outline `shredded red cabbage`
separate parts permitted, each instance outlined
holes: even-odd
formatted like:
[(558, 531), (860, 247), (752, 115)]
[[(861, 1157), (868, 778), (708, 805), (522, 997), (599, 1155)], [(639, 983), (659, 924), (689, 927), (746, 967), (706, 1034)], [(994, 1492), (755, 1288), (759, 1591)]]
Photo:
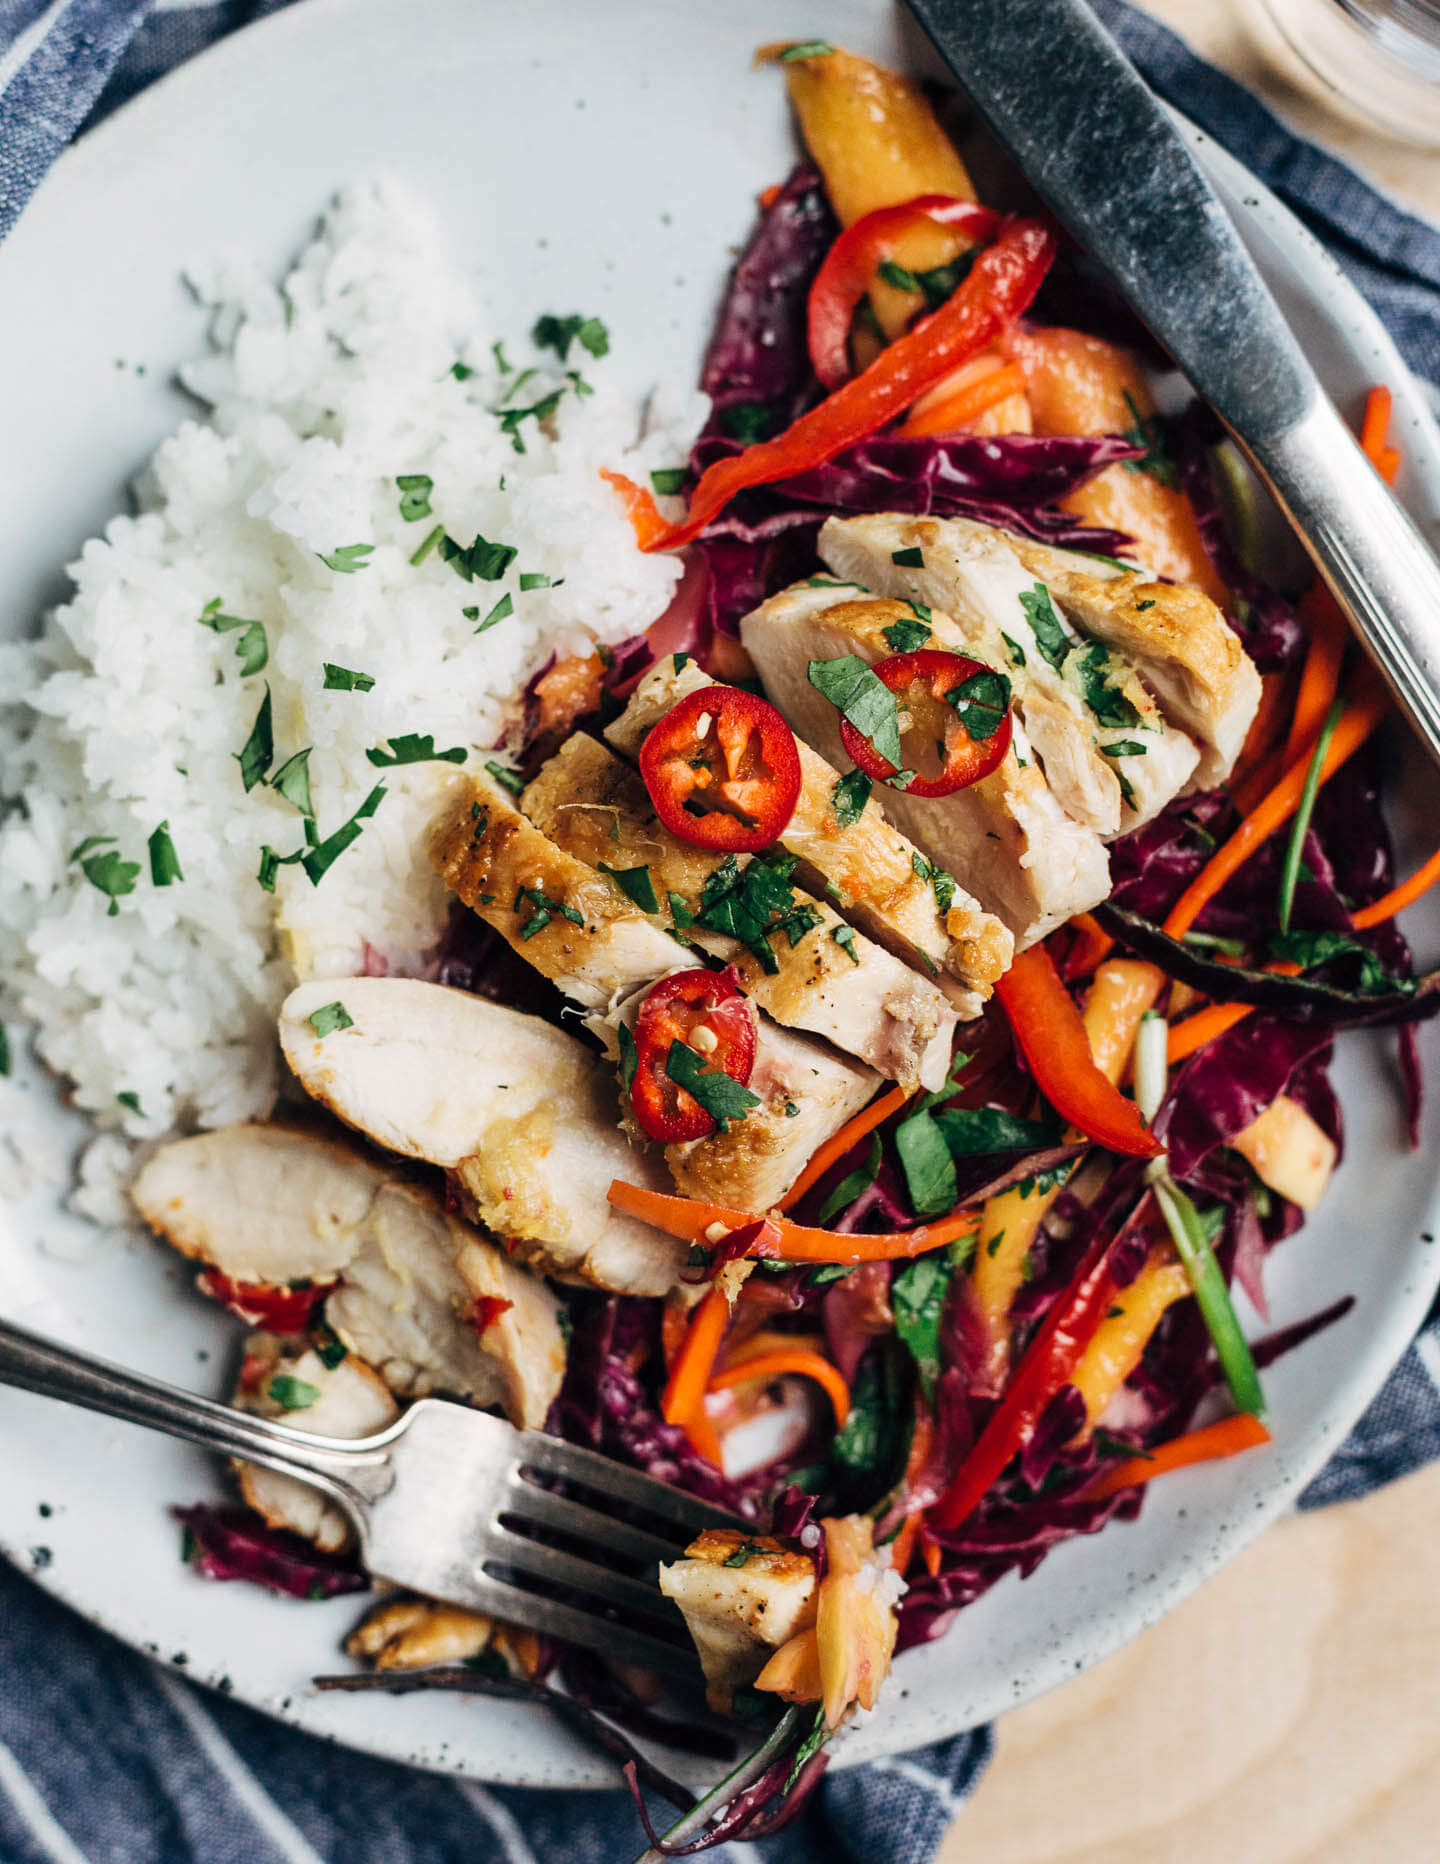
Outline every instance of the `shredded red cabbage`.
[(368, 1590), (372, 1582), (353, 1556), (324, 1554), (297, 1535), (267, 1526), (259, 1516), (244, 1506), (199, 1503), (171, 1510), (186, 1532), (186, 1560), (204, 1577), (217, 1581), (246, 1580), (296, 1599), (315, 1600)]

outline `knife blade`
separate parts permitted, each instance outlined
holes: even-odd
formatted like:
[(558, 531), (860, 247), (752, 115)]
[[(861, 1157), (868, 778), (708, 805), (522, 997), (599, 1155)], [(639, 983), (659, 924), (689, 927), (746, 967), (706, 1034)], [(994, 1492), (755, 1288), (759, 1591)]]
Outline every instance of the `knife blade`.
[[(1326, 394), (1226, 213), (1161, 104), (1083, 0), (907, 0), (913, 13), (980, 112), (1055, 217), (1107, 272), (1197, 392), (1214, 408), (1276, 499), (1433, 757), (1440, 763), (1440, 563), (1363, 455)], [(1036, 81), (1036, 46), (1044, 46), (1044, 82)]]

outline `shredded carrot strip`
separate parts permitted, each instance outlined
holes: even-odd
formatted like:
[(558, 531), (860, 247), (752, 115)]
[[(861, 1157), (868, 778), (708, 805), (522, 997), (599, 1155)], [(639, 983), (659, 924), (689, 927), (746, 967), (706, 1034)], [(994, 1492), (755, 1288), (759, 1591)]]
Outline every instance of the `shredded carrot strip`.
[(923, 1515), (920, 1511), (906, 1516), (891, 1545), (891, 1564), (894, 1570), (903, 1577), (909, 1565)]
[(1392, 410), (1392, 395), (1387, 386), (1375, 385), (1367, 394), (1360, 435), (1360, 444), (1367, 457), (1378, 465), (1387, 448), (1388, 429)]
[(774, 205), (783, 191), (783, 183), (774, 183), (763, 189), (757, 198), (761, 209), (767, 211)]
[(931, 405), (923, 405), (912, 412), (899, 431), (902, 437), (919, 438), (955, 432), (996, 404), (1026, 390), (1026, 378), (1023, 368), (1016, 362), (1002, 366), (978, 380), (967, 384), (953, 394)]
[(600, 467), (599, 474), (621, 497), (638, 546), (643, 550), (648, 548), (670, 530), (669, 521), (661, 516), (650, 495), (627, 477), (606, 467)]
[[(1284, 776), (1243, 821), (1234, 835), (1221, 846), (1186, 890), (1165, 921), (1163, 930), (1173, 938), (1182, 938), (1206, 906), (1253, 853), (1294, 814), (1307, 783), (1309, 752), (1287, 768)], [(1351, 703), (1340, 716), (1318, 778), (1322, 784), (1367, 741), (1385, 716), (1388, 701), (1372, 679), (1363, 697)]]
[(1298, 605), (1298, 612), (1309, 626), (1310, 638), (1281, 767), (1285, 770), (1311, 749), (1339, 689), (1341, 667), (1349, 637), (1348, 624), (1327, 589), (1316, 583)]
[(756, 1355), (713, 1375), (708, 1386), (709, 1391), (721, 1391), (754, 1380), (772, 1381), (786, 1375), (804, 1376), (820, 1385), (830, 1400), (834, 1411), (836, 1428), (843, 1428), (850, 1410), (850, 1392), (836, 1367), (818, 1353), (802, 1349), (777, 1351)]
[(1167, 1062), (1172, 1066), (1223, 1034), (1253, 1013), (1253, 1006), (1245, 1003), (1210, 1004), (1170, 1027), (1167, 1042)]
[(929, 1576), (933, 1579), (939, 1576), (943, 1554), (943, 1550), (938, 1540), (927, 1534), (922, 1529), (921, 1542), (922, 1557)]
[(1240, 1413), (1161, 1445), (1147, 1457), (1132, 1458), (1107, 1471), (1086, 1493), (1086, 1500), (1102, 1500), (1124, 1489), (1144, 1484), (1154, 1477), (1193, 1464), (1227, 1457), (1272, 1441), (1270, 1432), (1255, 1415)]
[[(779, 1239), (763, 1253), (794, 1261), (856, 1264), (876, 1260), (909, 1259), (969, 1235), (975, 1227), (978, 1213), (963, 1206), (944, 1218), (909, 1231), (852, 1236), (796, 1224), (780, 1217), (769, 1220)], [(609, 1186), (608, 1200), (614, 1207), (686, 1242), (704, 1242), (711, 1227), (717, 1225), (727, 1232), (758, 1221), (754, 1213), (653, 1191), (618, 1179)]]
[(893, 1113), (902, 1108), (909, 1097), (907, 1089), (897, 1086), (861, 1111), (818, 1149), (790, 1190), (781, 1200), (778, 1208), (785, 1210), (792, 1208), (828, 1169)]
[[(712, 1288), (697, 1307), (684, 1341), (671, 1368), (661, 1403), (662, 1414), (667, 1422), (681, 1426), (698, 1452), (719, 1464), (718, 1443), (704, 1411), (704, 1397), (729, 1318), (729, 1304), (720, 1288)], [(705, 1438), (717, 1451), (713, 1456)]]
[(1414, 874), (1369, 905), (1352, 913), (1352, 923), (1356, 929), (1368, 929), (1389, 919), (1419, 898), (1440, 880), (1440, 850), (1436, 851)]

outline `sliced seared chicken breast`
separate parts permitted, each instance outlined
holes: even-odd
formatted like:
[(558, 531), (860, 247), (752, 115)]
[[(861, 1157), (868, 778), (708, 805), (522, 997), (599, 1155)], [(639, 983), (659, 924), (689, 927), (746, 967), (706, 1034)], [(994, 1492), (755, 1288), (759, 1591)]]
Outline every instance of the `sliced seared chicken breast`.
[[(1108, 858), (1099, 837), (1067, 816), (1047, 783), (1019, 724), (1012, 721), (1015, 735), (1002, 763), (988, 776), (944, 797), (920, 797), (877, 785), (886, 812), (934, 865), (948, 872), (1007, 925), (1020, 949), (1037, 941), (1074, 914), (1096, 905), (1109, 894)], [(842, 769), (851, 764), (841, 742), (839, 710), (808, 680), (810, 662), (855, 656), (873, 665), (895, 651), (884, 630), (916, 617), (907, 603), (860, 596), (819, 609), (787, 604), (782, 595), (758, 609), (742, 622), (742, 637), (771, 698), (795, 729)]]
[[(1021, 541), (993, 527), (965, 519), (934, 520), (884, 514), (826, 522), (820, 538), (821, 553), (840, 573), (858, 577), (879, 595), (919, 601), (934, 611), (934, 646), (971, 653), (1008, 673), (1024, 728), (1058, 799), (1071, 817), (1104, 836), (1127, 831), (1156, 815), (1191, 780), (1201, 753), (1178, 719), (1171, 721), (1126, 653), (1095, 652), (1095, 644), (1076, 632), (1063, 608), (1050, 598), (1045, 580), (1020, 554)], [(897, 564), (896, 553), (912, 558)]]
[(497, 782), (484, 775), (472, 778), (460, 804), (438, 821), (432, 846), (433, 859), (448, 885), (472, 911), (498, 930), (522, 956), (576, 1002), (590, 1009), (606, 1009), (615, 998), (683, 963), (683, 954), (673, 939), (640, 912), (598, 871), (566, 854), (527, 820)]
[[(486, 1406), (500, 1404), (514, 1423), (538, 1428), (559, 1388), (566, 1362), (556, 1299), (541, 1281), (445, 1209), (433, 1195), (337, 1141), (280, 1127), (240, 1125), (172, 1142), (156, 1152), (137, 1178), (132, 1195), (143, 1217), (185, 1255), (202, 1260), (235, 1282), (335, 1281), (325, 1315), (345, 1344), (387, 1373), (403, 1396), (439, 1390)], [(250, 1238), (262, 1224), (267, 1235), (263, 1258)], [(315, 1250), (317, 1218), (323, 1224), (324, 1252)], [(317, 1202), (314, 1186), (323, 1180), (329, 1195)]]
[(827, 904), (802, 896), (769, 934), (749, 945), (697, 921), (730, 872), (748, 866), (749, 856), (733, 862), (681, 841), (659, 821), (639, 774), (596, 740), (576, 734), (541, 769), (521, 798), (526, 816), (563, 849), (591, 866), (615, 869), (633, 887), (645, 882), (661, 922), (673, 925), (677, 906), (686, 920), (687, 936), (711, 956), (733, 966), (748, 996), (778, 1023), (823, 1037), (890, 1079), (935, 1090), (944, 1082), (958, 1014), (939, 989), (840, 918)]
[(697, 1648), (705, 1678), (710, 1706), (723, 1713), (729, 1710), (735, 1689), (753, 1683), (773, 1651), (816, 1621), (816, 1567), (810, 1556), (786, 1550), (778, 1541), (725, 1529), (707, 1531), (689, 1546), (683, 1559), (659, 1568), (660, 1590), (678, 1605)]
[[(919, 850), (885, 820), (873, 797), (854, 820), (839, 820), (835, 792), (841, 776), (803, 737), (798, 742), (803, 782), (795, 813), (780, 839), (785, 849), (799, 858), (802, 877), (873, 940), (911, 965), (918, 963), (939, 985), (963, 1018), (975, 1015), (1014, 955), (1010, 931), (958, 886), (943, 913)], [(685, 695), (714, 683), (693, 664), (677, 669), (668, 657), (643, 676), (623, 714), (605, 732), (610, 742), (626, 756), (634, 756), (650, 729)]]
[[(331, 1367), (312, 1349), (263, 1333), (250, 1337), (233, 1401), (237, 1408), (280, 1421), (308, 1434), (349, 1439), (371, 1436), (387, 1427), (400, 1413), (395, 1400), (375, 1370), (350, 1354)], [(272, 1528), (289, 1529), (328, 1553), (342, 1549), (352, 1537), (348, 1518), (317, 1488), (291, 1476), (238, 1461), (234, 1466), (242, 1497)]]
[[(282, 1006), (279, 1027), (285, 1057), (304, 1089), (347, 1122), (392, 1151), (455, 1171), (481, 1223), (539, 1266), (619, 1292), (658, 1296), (673, 1287), (685, 1255), (682, 1246), (616, 1211), (605, 1200), (610, 1181), (620, 1176), (656, 1189), (670, 1188), (659, 1155), (629, 1144), (618, 1128), (618, 1092), (612, 1070), (581, 1042), (544, 1021), (461, 991), (413, 980), (351, 978), (301, 985)], [(343, 1001), (352, 1026), (319, 1038), (309, 1018), (334, 999)]]
[[(462, 899), (505, 934), (518, 950), (578, 1002), (593, 1009), (610, 1006), (677, 968), (686, 968), (684, 949), (603, 875), (565, 853), (515, 810), (492, 783), (438, 829), (435, 858)], [(877, 1074), (821, 1042), (784, 1031), (762, 1012), (757, 1012), (754, 1090), (763, 1104), (706, 1140), (666, 1147), (665, 1156), (677, 1184), (690, 1195), (729, 1199), (745, 1208), (765, 1208), (782, 1196), (804, 1168), (816, 1146), (874, 1094)], [(490, 1156), (485, 1153), (457, 1168), (471, 1195), (473, 1175), (487, 1172)], [(552, 1113), (541, 1106), (533, 1142), (550, 1150)], [(514, 1142), (527, 1169), (539, 1165), (529, 1129)], [(534, 875), (519, 911), (506, 904), (524, 874)], [(514, 1236), (514, 1230), (481, 1205), (482, 1221)], [(542, 925), (527, 938), (525, 914), (540, 913)], [(786, 1115), (786, 1105), (798, 1105), (799, 1115)], [(327, 1043), (354, 1034), (346, 1029)]]

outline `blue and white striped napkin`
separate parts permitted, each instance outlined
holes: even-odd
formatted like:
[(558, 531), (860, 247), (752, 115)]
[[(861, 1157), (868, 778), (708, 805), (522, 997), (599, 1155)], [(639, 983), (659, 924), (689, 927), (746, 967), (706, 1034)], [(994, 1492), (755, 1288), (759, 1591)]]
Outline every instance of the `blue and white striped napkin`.
[[(0, 1864), (463, 1864), (622, 1863), (641, 1847), (630, 1801), (618, 1793), (550, 1794), (458, 1783), (335, 1749), (188, 1683), (80, 1621), (17, 1572), (0, 1565)], [(1440, 387), (1440, 233), (1385, 200), (1343, 165), (1292, 135), (1245, 89), (1197, 59), (1172, 34), (1118, 0), (1093, 2), (1148, 78), (1273, 189), (1325, 243), (1383, 318), (1415, 374)], [(214, 40), (287, 4), (280, 0), (0, 0), (0, 237), (5, 236), (61, 148), (88, 124)], [(988, 1759), (992, 1737), (984, 1728), (935, 1746), (830, 1777), (802, 1821), (762, 1846), (734, 1842), (713, 1853), (718, 1863), (805, 1864), (840, 1858), (872, 1864), (926, 1864)], [(1304, 1507), (1353, 1498), (1440, 1455), (1440, 1319), (1434, 1314), (1348, 1442), (1301, 1500)]]

